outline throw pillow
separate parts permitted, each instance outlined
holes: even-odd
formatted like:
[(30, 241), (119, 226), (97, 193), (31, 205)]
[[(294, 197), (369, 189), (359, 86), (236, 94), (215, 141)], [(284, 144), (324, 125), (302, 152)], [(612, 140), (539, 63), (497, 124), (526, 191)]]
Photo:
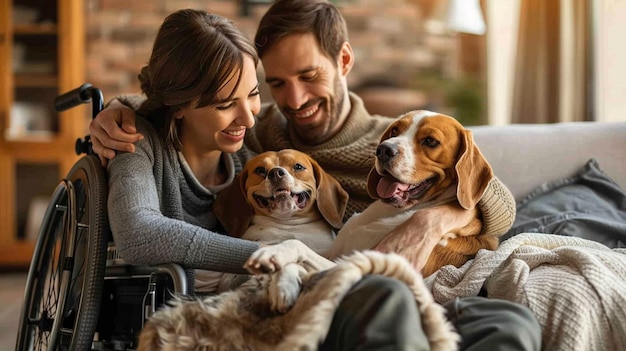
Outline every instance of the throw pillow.
[(502, 241), (520, 233), (528, 232), (564, 235), (578, 237), (596, 241), (612, 248), (626, 248), (626, 192), (599, 168), (598, 160), (590, 159), (580, 172), (570, 177), (547, 183), (537, 188), (517, 204), (516, 219), (512, 227), (501, 239)]

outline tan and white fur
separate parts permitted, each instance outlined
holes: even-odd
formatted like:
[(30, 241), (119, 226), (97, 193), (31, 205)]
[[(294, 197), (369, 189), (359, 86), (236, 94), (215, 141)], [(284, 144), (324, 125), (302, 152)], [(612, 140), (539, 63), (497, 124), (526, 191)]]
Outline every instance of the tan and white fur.
[[(334, 240), (336, 230), (342, 227), (342, 221), (349, 196), (337, 180), (326, 172), (314, 159), (302, 152), (290, 148), (279, 151), (270, 151), (260, 154), (248, 161), (231, 186), (223, 190), (216, 199), (213, 211), (229, 235), (266, 244), (273, 244), (294, 238), (321, 256), (326, 255)], [(284, 310), (296, 297), (299, 289), (291, 283), (299, 281), (296, 277), (305, 273), (299, 265), (289, 266), (276, 277), (275, 287), (270, 292), (275, 295), (274, 304), (277, 309)], [(227, 282), (233, 276), (222, 278)]]
[(218, 219), (230, 236), (267, 243), (275, 243), (290, 239), (298, 239), (319, 254), (325, 255), (332, 245), (335, 235), (335, 230), (340, 229), (348, 200), (348, 195), (337, 180), (322, 169), (317, 162), (305, 153), (290, 148), (279, 151), (270, 151), (260, 154), (248, 161), (232, 185), (221, 192), (217, 198), (213, 209)]
[[(498, 237), (481, 235), (482, 225), (480, 212), (476, 206), (493, 175), (492, 169), (475, 144), (470, 131), (464, 128), (454, 118), (428, 111), (412, 111), (400, 117), (389, 126), (383, 134), (377, 150), (375, 165), (368, 176), (368, 193), (377, 200), (363, 212), (352, 217), (339, 232), (327, 258), (332, 259), (355, 251), (376, 248), (389, 233), (414, 236), (407, 246), (397, 246), (392, 250), (407, 258), (426, 277), (448, 263), (459, 266), (471, 258), (482, 248), (495, 249), (498, 244)], [(253, 272), (261, 270), (278, 270), (288, 262), (300, 262), (311, 267), (324, 268), (331, 267), (333, 263), (293, 241), (286, 241), (280, 245), (264, 247), (254, 253), (247, 263), (247, 268)]]

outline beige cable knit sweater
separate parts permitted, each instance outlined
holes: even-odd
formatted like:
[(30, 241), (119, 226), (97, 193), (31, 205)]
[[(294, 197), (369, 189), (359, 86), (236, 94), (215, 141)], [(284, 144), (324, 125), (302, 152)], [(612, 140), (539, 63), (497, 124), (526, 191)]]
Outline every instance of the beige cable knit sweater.
[[(247, 132), (245, 143), (253, 152), (260, 153), (266, 151), (293, 148), (309, 154), (328, 172), (338, 180), (350, 196), (344, 221), (357, 212), (363, 211), (374, 200), (367, 194), (367, 176), (375, 161), (375, 151), (384, 130), (395, 118), (374, 115), (370, 115), (365, 108), (362, 100), (355, 93), (350, 93), (351, 111), (345, 124), (336, 136), (327, 142), (313, 146), (301, 142), (291, 128), (287, 125), (287, 121), (275, 104), (265, 104), (257, 117), (256, 125)], [(483, 235), (501, 236), (513, 225), (516, 209), (514, 197), (506, 187), (495, 177), (490, 183), (478, 205), (483, 215)], [(117, 98), (123, 103), (136, 110), (144, 100), (142, 96), (135, 95)]]

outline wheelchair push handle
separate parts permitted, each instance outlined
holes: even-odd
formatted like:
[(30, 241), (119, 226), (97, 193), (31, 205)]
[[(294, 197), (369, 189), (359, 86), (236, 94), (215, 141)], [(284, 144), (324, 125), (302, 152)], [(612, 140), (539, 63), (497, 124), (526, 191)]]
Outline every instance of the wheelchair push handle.
[[(56, 97), (54, 101), (54, 106), (57, 111), (61, 112), (77, 106), (81, 104), (91, 102), (92, 106), (92, 118), (95, 118), (99, 112), (103, 109), (103, 95), (101, 90), (88, 83), (85, 83), (79, 87)], [(75, 144), (75, 151), (77, 155), (84, 154), (90, 155), (94, 154), (89, 134), (84, 139), (78, 138)]]
[(93, 87), (90, 83), (85, 83), (79, 87), (56, 97), (54, 101), (54, 104), (56, 111), (64, 111), (84, 103), (88, 103), (91, 102), (93, 107), (92, 118), (95, 118), (98, 113), (103, 109), (103, 95), (100, 89)]

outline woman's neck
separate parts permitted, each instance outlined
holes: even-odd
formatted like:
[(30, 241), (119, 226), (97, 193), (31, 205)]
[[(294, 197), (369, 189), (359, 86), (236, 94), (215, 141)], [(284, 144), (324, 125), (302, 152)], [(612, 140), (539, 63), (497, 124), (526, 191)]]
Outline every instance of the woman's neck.
[(216, 186), (224, 183), (227, 178), (226, 171), (221, 160), (222, 151), (216, 150), (205, 152), (196, 152), (187, 148), (183, 148), (182, 153), (192, 172), (199, 182), (206, 187)]

